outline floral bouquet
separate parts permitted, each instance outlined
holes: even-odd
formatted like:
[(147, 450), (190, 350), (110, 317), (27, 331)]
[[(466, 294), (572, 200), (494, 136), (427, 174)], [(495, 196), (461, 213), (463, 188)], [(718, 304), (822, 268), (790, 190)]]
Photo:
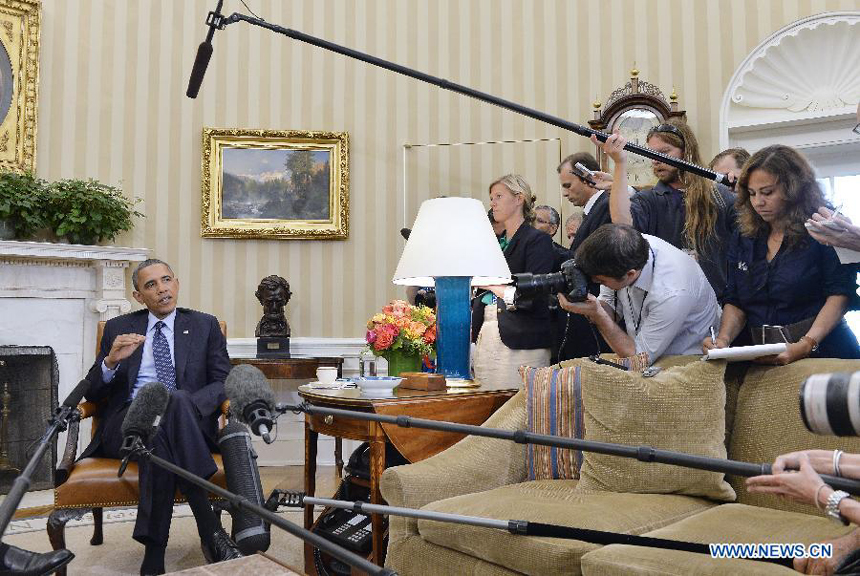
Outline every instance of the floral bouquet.
[(433, 309), (425, 306), (413, 306), (402, 300), (395, 300), (382, 308), (381, 312), (374, 315), (367, 324), (366, 340), (371, 351), (387, 359), (391, 363), (393, 356), (410, 356), (417, 359), (434, 357), (435, 353), (436, 331), (436, 317)]

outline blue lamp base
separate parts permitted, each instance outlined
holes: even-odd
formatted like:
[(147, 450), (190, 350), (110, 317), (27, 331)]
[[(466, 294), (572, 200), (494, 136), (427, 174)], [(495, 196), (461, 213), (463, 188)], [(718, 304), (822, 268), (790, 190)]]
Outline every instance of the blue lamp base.
[(470, 366), (470, 340), (471, 324), (470, 287), (471, 277), (435, 277), (435, 286), (437, 302), (437, 372), (451, 378), (471, 379)]

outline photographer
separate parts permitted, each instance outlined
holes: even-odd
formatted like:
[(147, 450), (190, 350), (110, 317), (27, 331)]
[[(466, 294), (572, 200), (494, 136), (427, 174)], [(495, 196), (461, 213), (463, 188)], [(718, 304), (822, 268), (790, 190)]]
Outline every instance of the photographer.
[[(860, 504), (843, 492), (837, 492), (823, 482), (819, 474), (829, 474), (860, 479), (860, 455), (845, 453), (841, 451), (807, 450), (778, 456), (772, 466), (773, 474), (751, 477), (746, 480), (746, 487), (750, 492), (772, 494), (815, 506), (833, 518), (847, 523), (860, 524)], [(849, 552), (860, 548), (860, 529), (832, 541), (834, 552), (833, 557), (820, 559), (798, 558), (794, 559), (794, 569), (806, 574), (833, 574), (836, 567)]]
[[(585, 302), (571, 303), (560, 293), (559, 302), (563, 309), (585, 316), (594, 324), (616, 354), (624, 358), (646, 352), (649, 366), (664, 354), (699, 354), (701, 340), (719, 320), (720, 312), (714, 292), (698, 264), (682, 251), (656, 237), (644, 235), (629, 225), (606, 224), (600, 227), (585, 240), (576, 252), (577, 265), (583, 273), (601, 286), (599, 298), (589, 294)], [(622, 317), (625, 322), (626, 332), (617, 323)]]

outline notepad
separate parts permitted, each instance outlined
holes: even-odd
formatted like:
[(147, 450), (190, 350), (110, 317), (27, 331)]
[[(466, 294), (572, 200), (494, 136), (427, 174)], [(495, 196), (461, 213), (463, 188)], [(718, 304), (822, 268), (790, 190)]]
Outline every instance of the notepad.
[(702, 358), (702, 360), (713, 360), (724, 359), (731, 362), (750, 360), (761, 357), (780, 354), (785, 351), (787, 347), (787, 343), (779, 343), (777, 344), (768, 344), (748, 346), (710, 349)]

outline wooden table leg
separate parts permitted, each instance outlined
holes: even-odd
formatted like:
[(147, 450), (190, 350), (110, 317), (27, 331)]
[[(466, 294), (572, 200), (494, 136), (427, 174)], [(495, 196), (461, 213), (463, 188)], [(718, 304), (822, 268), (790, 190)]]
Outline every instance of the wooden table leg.
[[(371, 437), (370, 446), (371, 450), (370, 469), (370, 500), (372, 504), (384, 504), (379, 487), (379, 481), (386, 465), (385, 435), (378, 423), (370, 422)], [(379, 514), (371, 514), (373, 560), (378, 566), (383, 566), (386, 552), (383, 516)]]
[(336, 469), (336, 472), (338, 480), (342, 479), (343, 462), (342, 455), (343, 457), (342, 448), (342, 437), (335, 437), (335, 446), (334, 453)]
[[(311, 429), (310, 424), (310, 416), (305, 415), (305, 453), (304, 480), (305, 494), (311, 496), (315, 495), (315, 482), (316, 466), (318, 433)], [(309, 543), (304, 543), (305, 559), (305, 572), (309, 574), (315, 574), (315, 569), (313, 559), (313, 548)], [(304, 511), (304, 528), (309, 529), (312, 527), (314, 519), (313, 515), (314, 505), (306, 504)]]

